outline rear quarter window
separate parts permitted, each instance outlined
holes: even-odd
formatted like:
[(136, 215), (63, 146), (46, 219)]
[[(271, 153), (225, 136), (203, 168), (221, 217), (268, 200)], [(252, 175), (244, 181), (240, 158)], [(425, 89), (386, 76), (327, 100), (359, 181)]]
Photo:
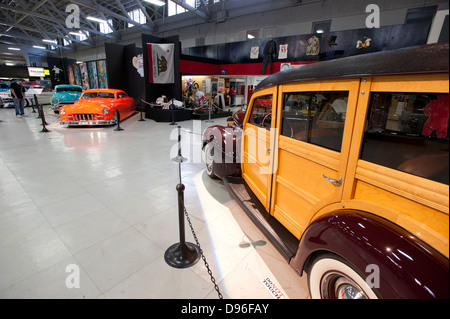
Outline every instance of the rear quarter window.
[(361, 154), (360, 158), (366, 161), (449, 185), (449, 135), (448, 131), (449, 111), (449, 94), (375, 92), (371, 94), (369, 109)]

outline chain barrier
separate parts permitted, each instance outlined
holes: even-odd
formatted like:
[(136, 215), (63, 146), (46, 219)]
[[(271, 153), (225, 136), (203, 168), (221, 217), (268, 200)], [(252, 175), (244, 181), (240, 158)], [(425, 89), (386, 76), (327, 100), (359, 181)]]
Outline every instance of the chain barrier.
[(214, 289), (215, 289), (218, 295), (219, 299), (223, 299), (223, 295), (222, 295), (210, 268), (202, 249), (199, 242), (195, 232), (191, 221), (187, 211), (184, 207), (184, 212), (190, 228), (197, 245), (198, 246), (201, 257), (204, 263), (208, 273), (211, 279), (211, 281), (214, 285)]

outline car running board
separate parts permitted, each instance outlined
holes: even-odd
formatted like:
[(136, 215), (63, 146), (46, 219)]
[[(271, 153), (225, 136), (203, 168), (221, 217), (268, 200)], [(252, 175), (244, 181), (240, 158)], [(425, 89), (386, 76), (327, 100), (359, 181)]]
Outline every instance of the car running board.
[(264, 207), (253, 193), (245, 182), (243, 178), (239, 177), (228, 176), (224, 178), (224, 183), (232, 196), (255, 224), (280, 253), (287, 262), (295, 255), (300, 241), (294, 236), (280, 223), (272, 216), (266, 212)]

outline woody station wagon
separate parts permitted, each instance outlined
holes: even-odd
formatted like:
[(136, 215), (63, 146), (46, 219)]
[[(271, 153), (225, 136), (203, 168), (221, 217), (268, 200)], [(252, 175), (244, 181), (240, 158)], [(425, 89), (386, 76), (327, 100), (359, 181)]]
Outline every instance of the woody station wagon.
[(245, 114), (235, 114), (233, 126), (211, 126), (203, 134), (207, 175), (223, 178), (228, 189), (247, 213), (300, 276), (307, 275), (311, 298), (371, 298), (449, 298), (449, 134), (448, 130), (449, 108), (449, 43), (444, 43), (351, 57), (318, 63), (280, 72), (267, 78), (256, 88)]

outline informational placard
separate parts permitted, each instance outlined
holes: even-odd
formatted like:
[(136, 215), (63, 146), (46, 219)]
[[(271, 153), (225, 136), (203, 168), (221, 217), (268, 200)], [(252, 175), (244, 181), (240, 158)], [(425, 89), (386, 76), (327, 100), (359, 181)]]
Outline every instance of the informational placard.
[(43, 89), (44, 88), (29, 88), (26, 93), (28, 94), (26, 95), (32, 95), (30, 96), (37, 95), (38, 95), (42, 93)]
[(44, 77), (44, 68), (38, 67), (28, 67), (28, 72), (30, 77)]

